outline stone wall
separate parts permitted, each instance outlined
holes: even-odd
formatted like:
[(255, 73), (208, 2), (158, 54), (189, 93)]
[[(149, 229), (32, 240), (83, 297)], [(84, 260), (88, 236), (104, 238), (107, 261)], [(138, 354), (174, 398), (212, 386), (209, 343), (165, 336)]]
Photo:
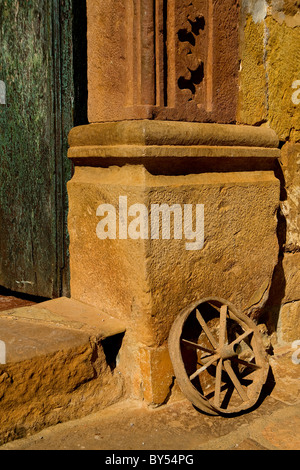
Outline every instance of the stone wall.
[(265, 309), (266, 321), (271, 331), (276, 331), (279, 343), (291, 342), (300, 338), (300, 196), (300, 40), (300, 0), (241, 0), (241, 23), (239, 100), (237, 120), (239, 124), (270, 126), (278, 135), (281, 142), (282, 151), (281, 160), (277, 170), (277, 176), (281, 182), (281, 209), (278, 215), (278, 235), (281, 249), (277, 267), (275, 271), (270, 296)]

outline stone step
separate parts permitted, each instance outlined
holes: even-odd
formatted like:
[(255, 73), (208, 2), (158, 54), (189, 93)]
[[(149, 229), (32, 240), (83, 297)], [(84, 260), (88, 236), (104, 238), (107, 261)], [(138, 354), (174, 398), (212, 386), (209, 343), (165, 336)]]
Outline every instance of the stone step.
[(72, 299), (61, 298), (34, 305), (0, 312), (0, 445), (13, 439), (19, 438), (38, 431), (45, 427), (69, 420), (78, 418), (110, 405), (120, 399), (123, 394), (123, 381), (121, 376), (115, 371), (117, 356), (125, 331), (125, 325), (118, 320), (101, 313), (95, 308)]

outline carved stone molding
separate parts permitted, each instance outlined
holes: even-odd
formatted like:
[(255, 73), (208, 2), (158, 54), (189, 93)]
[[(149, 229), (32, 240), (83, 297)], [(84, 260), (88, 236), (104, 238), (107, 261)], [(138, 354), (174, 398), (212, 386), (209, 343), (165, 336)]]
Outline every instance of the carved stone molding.
[(87, 0), (88, 24), (89, 100), (89, 121), (95, 122), (131, 119), (154, 119), (216, 122), (233, 122), (235, 117), (237, 94), (238, 55), (238, 21), (239, 9), (237, 0), (145, 0)]

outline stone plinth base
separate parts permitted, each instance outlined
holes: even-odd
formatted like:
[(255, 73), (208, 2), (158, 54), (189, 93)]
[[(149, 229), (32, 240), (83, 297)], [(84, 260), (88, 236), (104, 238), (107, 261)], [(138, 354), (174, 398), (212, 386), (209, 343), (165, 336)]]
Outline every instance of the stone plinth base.
[[(75, 174), (68, 187), (70, 204), (69, 223), (71, 266), (71, 292), (73, 298), (99, 308), (104, 312), (125, 322), (127, 329), (120, 355), (119, 369), (127, 376), (130, 393), (154, 404), (162, 403), (168, 395), (173, 381), (172, 367), (168, 356), (167, 343), (170, 329), (178, 313), (191, 303), (206, 297), (218, 297), (227, 299), (243, 312), (255, 318), (267, 299), (273, 273), (278, 257), (278, 244), (276, 232), (279, 197), (279, 182), (272, 171), (251, 171), (214, 171), (213, 162), (219, 159), (233, 165), (236, 158), (243, 162), (244, 167), (253, 160), (274, 162), (279, 152), (274, 148), (277, 141), (272, 131), (242, 127), (177, 123), (140, 122), (136, 123), (117, 123), (83, 127), (72, 131), (70, 155), (77, 163)], [(186, 171), (182, 174), (173, 173), (172, 160), (175, 165), (178, 157)], [(146, 163), (149, 153), (158, 162), (155, 173)], [(161, 165), (166, 157), (170, 157), (168, 170), (162, 174)], [(167, 212), (154, 221), (158, 209)], [(193, 167), (194, 158), (202, 161), (198, 167)], [(205, 172), (200, 166), (206, 161)], [(98, 166), (106, 160), (105, 168)], [(118, 165), (114, 159), (115, 155), (119, 157)]]

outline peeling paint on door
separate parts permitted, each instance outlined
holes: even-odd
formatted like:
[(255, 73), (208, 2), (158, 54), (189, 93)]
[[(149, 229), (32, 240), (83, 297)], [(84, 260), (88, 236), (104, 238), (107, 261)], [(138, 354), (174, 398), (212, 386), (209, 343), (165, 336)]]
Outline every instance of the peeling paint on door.
[(24, 2), (7, 0), (0, 3), (0, 42), (1, 46), (0, 79), (0, 100), (8, 105), (0, 107), (0, 286), (16, 291), (49, 298), (57, 296), (68, 291), (67, 226), (66, 222), (67, 204), (66, 181), (71, 177), (71, 168), (67, 156), (67, 134), (73, 126), (73, 104), (74, 97), (72, 55), (72, 0), (28, 0)]
[(6, 103), (6, 87), (5, 83), (1, 80), (0, 81), (0, 103), (1, 105), (5, 105)]

